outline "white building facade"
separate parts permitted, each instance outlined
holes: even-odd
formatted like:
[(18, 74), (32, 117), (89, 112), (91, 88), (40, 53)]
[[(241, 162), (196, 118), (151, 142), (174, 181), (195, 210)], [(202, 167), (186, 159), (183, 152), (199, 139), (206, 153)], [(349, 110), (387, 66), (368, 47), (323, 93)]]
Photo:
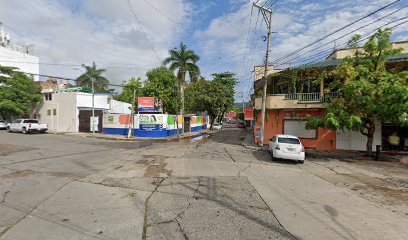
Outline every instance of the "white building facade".
[[(49, 131), (56, 132), (91, 132), (90, 123), (92, 115), (92, 94), (80, 92), (49, 92), (43, 91), (44, 98), (42, 103), (36, 112), (37, 119), (42, 123), (48, 124)], [(102, 132), (102, 124), (103, 114), (109, 113), (126, 114), (130, 114), (131, 104), (126, 103), (114, 100), (110, 94), (100, 94), (96, 93), (94, 99), (94, 105), (95, 117), (98, 118), (98, 132)]]
[(35, 56), (29, 54), (25, 48), (20, 46), (11, 44), (9, 34), (4, 31), (0, 25), (0, 66), (6, 66), (15, 67), (19, 69), (19, 71), (24, 72), (33, 77), (34, 81), (39, 81), (39, 58)]

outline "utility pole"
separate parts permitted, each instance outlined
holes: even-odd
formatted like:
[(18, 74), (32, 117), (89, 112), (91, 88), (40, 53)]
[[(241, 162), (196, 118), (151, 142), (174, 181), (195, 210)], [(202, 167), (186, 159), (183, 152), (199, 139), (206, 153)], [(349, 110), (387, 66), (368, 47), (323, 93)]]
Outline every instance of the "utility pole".
[(241, 92), (242, 102), (242, 111), (244, 114), (245, 110), (243, 109), (245, 109), (244, 102), (244, 94), (245, 93)]
[(92, 121), (91, 125), (92, 127), (92, 133), (95, 134), (95, 125), (94, 127), (95, 121), (95, 115), (94, 100), (95, 95), (94, 84), (94, 79), (95, 78), (91, 77), (92, 91)]
[(92, 92), (92, 119), (90, 123), (92, 130), (93, 135), (95, 132), (94, 121), (95, 123), (95, 117), (94, 100), (95, 93), (94, 84), (94, 78), (90, 76), (85, 72), (79, 68), (74, 68), (72, 69), (77, 70), (81, 72), (91, 80)]
[(131, 138), (132, 134), (132, 129), (134, 129), (134, 111), (135, 103), (136, 93), (136, 89), (133, 89), (133, 99), (132, 103), (131, 114), (129, 120), (130, 120), (129, 125), (128, 138)]
[(263, 91), (262, 102), (261, 123), (261, 127), (260, 132), (261, 130), (259, 145), (263, 146), (264, 139), (265, 119), (266, 106), (267, 84), (267, 77), (269, 56), (270, 46), (270, 41), (272, 30), (272, 15), (273, 13), (271, 9), (265, 7), (266, 2), (261, 5), (256, 4), (258, 3), (253, 3), (253, 6), (259, 9), (259, 10), (262, 14), (268, 28), (267, 41), (267, 47), (265, 59), (264, 75), (262, 80), (263, 82)]

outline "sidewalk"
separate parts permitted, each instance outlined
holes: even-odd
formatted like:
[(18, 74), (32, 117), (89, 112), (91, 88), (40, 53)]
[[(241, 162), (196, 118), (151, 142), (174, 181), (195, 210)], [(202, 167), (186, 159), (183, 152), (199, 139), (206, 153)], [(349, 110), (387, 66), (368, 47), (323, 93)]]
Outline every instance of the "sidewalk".
[(254, 149), (252, 150), (257, 150), (262, 149), (261, 147), (256, 144), (255, 144), (254, 140), (254, 136), (252, 130), (253, 129), (248, 129), (247, 132), (247, 134), (242, 144), (245, 148)]
[[(129, 141), (153, 141), (158, 142), (163, 141), (161, 142), (172, 141), (177, 141), (178, 139), (177, 135), (169, 136), (166, 138), (145, 138), (137, 137), (127, 138), (127, 136), (121, 135), (108, 134), (98, 133), (87, 133), (81, 132), (75, 133), (69, 132), (71, 133), (61, 132), (50, 132), (50, 134), (63, 135), (69, 135), (86, 137), (91, 138), (103, 139), (108, 140)], [(193, 132), (189, 132), (182, 135), (180, 135), (180, 139), (186, 139), (205, 134), (209, 133), (208, 132), (208, 130), (199, 130), (201, 131)]]

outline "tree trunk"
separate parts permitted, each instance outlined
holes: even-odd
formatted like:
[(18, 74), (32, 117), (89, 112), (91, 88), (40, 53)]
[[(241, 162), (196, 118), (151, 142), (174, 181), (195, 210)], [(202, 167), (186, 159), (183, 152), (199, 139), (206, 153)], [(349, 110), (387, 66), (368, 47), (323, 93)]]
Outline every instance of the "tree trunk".
[(210, 118), (210, 131), (214, 130), (213, 129), (213, 127), (216, 116), (211, 115)]
[(369, 122), (368, 122), (365, 128), (367, 129), (367, 135), (366, 133), (367, 138), (367, 142), (366, 147), (367, 155), (371, 157), (373, 153), (373, 147), (372, 149), (374, 135), (375, 129), (375, 123), (371, 121)]

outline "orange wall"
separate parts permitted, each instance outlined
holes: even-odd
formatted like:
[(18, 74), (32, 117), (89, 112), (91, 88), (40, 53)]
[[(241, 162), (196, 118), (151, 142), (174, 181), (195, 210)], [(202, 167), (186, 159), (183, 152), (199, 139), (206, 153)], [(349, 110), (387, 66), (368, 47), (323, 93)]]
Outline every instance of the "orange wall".
[[(334, 150), (336, 147), (336, 132), (332, 130), (321, 128), (317, 130), (317, 139), (311, 139), (301, 138), (301, 141), (305, 148), (313, 148), (319, 150)], [(265, 132), (264, 145), (268, 144), (270, 138), (277, 134), (283, 134), (283, 128), (285, 111), (281, 110), (267, 110), (265, 113), (269, 115), (265, 124)], [(254, 134), (256, 134), (256, 128), (260, 126), (261, 112), (258, 112), (254, 129)]]

